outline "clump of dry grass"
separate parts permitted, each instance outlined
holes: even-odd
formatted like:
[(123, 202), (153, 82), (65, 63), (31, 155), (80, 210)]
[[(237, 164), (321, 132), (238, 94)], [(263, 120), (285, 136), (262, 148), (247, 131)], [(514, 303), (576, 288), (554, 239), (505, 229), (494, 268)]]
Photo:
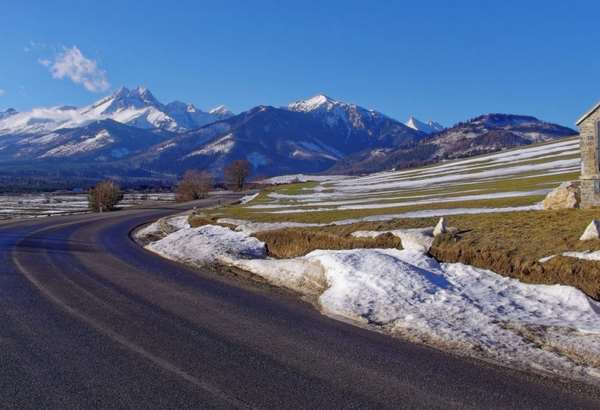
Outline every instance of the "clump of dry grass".
[(214, 218), (209, 217), (205, 215), (191, 214), (188, 218), (188, 222), (191, 227), (194, 228), (206, 225), (212, 224), (216, 224), (216, 219)]
[(400, 239), (390, 234), (381, 235), (376, 238), (355, 238), (351, 236), (325, 230), (305, 229), (299, 229), (285, 229), (261, 232), (255, 234), (254, 236), (265, 243), (269, 255), (278, 258), (290, 258), (305, 255), (313, 250), (322, 249), (334, 250), (364, 248), (401, 248), (401, 243)]

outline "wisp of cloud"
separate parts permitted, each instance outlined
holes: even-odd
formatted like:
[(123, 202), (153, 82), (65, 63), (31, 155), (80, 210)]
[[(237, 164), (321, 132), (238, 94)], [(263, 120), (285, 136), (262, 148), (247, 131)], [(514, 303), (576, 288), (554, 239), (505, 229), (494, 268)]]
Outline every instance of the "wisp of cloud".
[(49, 68), (53, 78), (59, 79), (68, 78), (75, 83), (83, 85), (86, 90), (93, 92), (100, 92), (108, 90), (110, 87), (107, 77), (106, 71), (99, 68), (96, 61), (85, 57), (77, 46), (65, 49), (55, 57), (54, 61), (44, 60), (39, 60), (39, 63)]

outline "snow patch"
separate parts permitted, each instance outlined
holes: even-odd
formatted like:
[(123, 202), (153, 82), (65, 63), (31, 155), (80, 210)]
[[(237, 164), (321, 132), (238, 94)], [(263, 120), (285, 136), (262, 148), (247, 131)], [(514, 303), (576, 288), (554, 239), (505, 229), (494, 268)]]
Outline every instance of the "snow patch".
[(295, 182), (320, 182), (335, 181), (349, 178), (349, 176), (341, 175), (320, 175), (298, 174), (292, 174), (288, 175), (285, 175), (268, 178), (258, 182), (268, 184), (283, 184)]
[(386, 332), (450, 349), (462, 353), (493, 359), (504, 364), (582, 379), (599, 376), (598, 371), (582, 361), (582, 357), (591, 359), (588, 363), (596, 363), (600, 357), (600, 306), (575, 288), (565, 286), (531, 285), (498, 275), (490, 271), (459, 264), (440, 264), (420, 252), (410, 250), (382, 249), (356, 249), (345, 251), (315, 251), (303, 257), (285, 260), (236, 260), (235, 266), (252, 272), (276, 283), (307, 294), (318, 294), (318, 305), (324, 313), (334, 317), (342, 317)]
[(198, 150), (192, 152), (184, 157), (185, 158), (201, 155), (206, 155), (225, 154), (231, 151), (235, 144), (232, 134), (228, 134), (223, 137), (213, 142)]
[(434, 237), (433, 233), (435, 228), (429, 227), (427, 228), (403, 229), (383, 231), (356, 231), (351, 234), (353, 237), (364, 238), (375, 238), (383, 234), (389, 233), (400, 238), (401, 239), (402, 247), (406, 250), (411, 250), (425, 253), (429, 251), (433, 243)]
[(146, 248), (169, 259), (198, 266), (207, 265), (215, 263), (230, 264), (236, 260), (243, 259), (264, 258), (266, 254), (265, 244), (260, 241), (243, 233), (233, 231), (224, 227), (212, 225), (205, 225), (197, 228), (185, 228), (177, 231), (160, 240), (147, 245)]
[(240, 204), (246, 204), (250, 202), (256, 198), (259, 194), (257, 191), (257, 193), (249, 195), (244, 196), (239, 200)]

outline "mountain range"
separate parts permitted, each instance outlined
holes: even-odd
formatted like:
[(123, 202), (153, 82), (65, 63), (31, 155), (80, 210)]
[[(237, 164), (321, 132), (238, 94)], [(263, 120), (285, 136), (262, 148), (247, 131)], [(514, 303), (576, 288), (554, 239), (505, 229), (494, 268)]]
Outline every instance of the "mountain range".
[(253, 175), (272, 175), (302, 172), (341, 172), (360, 173), (433, 162), (445, 159), (472, 155), (576, 134), (574, 130), (541, 121), (533, 117), (502, 114), (488, 114), (446, 129), (436, 122), (422, 122), (413, 117), (403, 123), (374, 110), (339, 101), (322, 94), (281, 107), (259, 106), (235, 115), (222, 105), (204, 112), (192, 104), (176, 101), (166, 104), (159, 102), (148, 89), (141, 87), (130, 89), (122, 87), (113, 94), (85, 107), (66, 106), (36, 109), (20, 113), (10, 109), (0, 113), (0, 174), (20, 168), (39, 176), (59, 170), (100, 176), (104, 174), (118, 177), (145, 176), (174, 177), (191, 168), (206, 169), (220, 176), (226, 164), (235, 159), (247, 159), (252, 165)]
[(334, 173), (357, 173), (374, 172), (386, 169), (397, 169), (423, 165), (446, 160), (466, 157), (493, 152), (512, 147), (548, 141), (568, 136), (576, 135), (578, 131), (562, 126), (542, 121), (531, 116), (504, 114), (486, 114), (465, 122), (461, 122), (447, 129), (429, 135), (412, 146), (389, 149), (366, 150), (352, 155), (337, 163), (328, 171)]
[(207, 112), (198, 109), (192, 104), (174, 101), (165, 105), (159, 102), (148, 89), (141, 86), (133, 89), (122, 87), (113, 94), (91, 105), (79, 108), (71, 106), (64, 106), (45, 108), (37, 108), (27, 112), (19, 113), (12, 109), (0, 113), (0, 136), (7, 135), (23, 135), (40, 134), (60, 129), (81, 127), (95, 121), (109, 119), (138, 128), (147, 129), (157, 128), (174, 132), (182, 132), (190, 129), (197, 128), (212, 122), (230, 117), (234, 114), (221, 105)]

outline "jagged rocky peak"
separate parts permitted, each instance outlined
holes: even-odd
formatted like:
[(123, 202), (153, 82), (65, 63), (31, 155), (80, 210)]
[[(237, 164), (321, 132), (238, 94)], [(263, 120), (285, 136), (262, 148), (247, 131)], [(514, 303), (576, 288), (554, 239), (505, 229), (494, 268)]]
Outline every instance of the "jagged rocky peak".
[(125, 87), (120, 88), (108, 99), (113, 101), (105, 111), (109, 111), (125, 108), (141, 108), (149, 106), (156, 107), (163, 106), (146, 87), (139, 86), (131, 90)]
[(190, 103), (185, 103), (177, 100), (169, 103), (165, 106), (168, 111), (175, 112), (179, 112), (184, 113), (182, 112), (194, 113), (199, 111), (197, 107)]
[(442, 125), (434, 121), (430, 120), (426, 122), (422, 122), (413, 116), (410, 116), (408, 120), (405, 123), (406, 126), (415, 130), (423, 132), (427, 134), (432, 134), (441, 131), (445, 129)]

